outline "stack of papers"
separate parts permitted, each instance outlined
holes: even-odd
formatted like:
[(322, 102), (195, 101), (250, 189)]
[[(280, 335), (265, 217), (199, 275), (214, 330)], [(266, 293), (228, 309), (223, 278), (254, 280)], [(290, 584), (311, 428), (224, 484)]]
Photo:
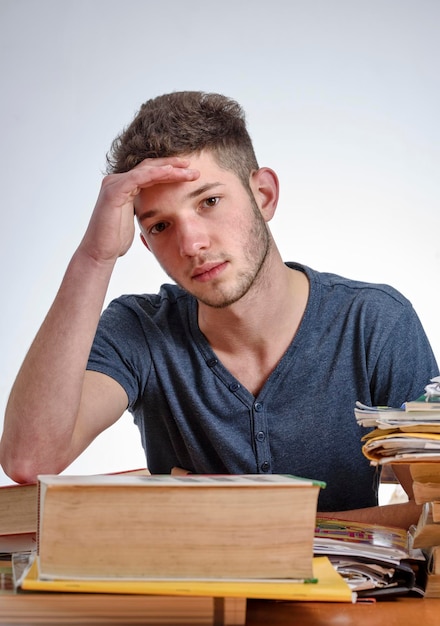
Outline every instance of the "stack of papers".
[(440, 377), (435, 377), (425, 388), (425, 393), (415, 401), (405, 403), (401, 408), (376, 406), (371, 408), (357, 401), (355, 408), (355, 417), (359, 425), (374, 429), (362, 437), (364, 455), (375, 465), (400, 462), (429, 461), (440, 460)]
[(415, 550), (410, 547), (410, 538), (407, 532), (403, 529), (343, 520), (318, 518), (315, 534), (314, 555), (326, 555), (339, 573), (359, 598), (366, 597), (401, 595), (412, 593), (423, 594), (416, 578), (419, 562), (424, 562), (424, 556), (420, 550)]

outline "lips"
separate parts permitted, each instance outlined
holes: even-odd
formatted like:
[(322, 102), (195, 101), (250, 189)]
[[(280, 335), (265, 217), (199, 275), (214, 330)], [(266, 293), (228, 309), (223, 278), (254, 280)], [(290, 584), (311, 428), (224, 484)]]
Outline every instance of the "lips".
[(207, 263), (199, 267), (195, 268), (192, 274), (192, 279), (199, 282), (206, 282), (215, 278), (224, 270), (227, 264), (226, 262), (210, 262), (212, 263)]

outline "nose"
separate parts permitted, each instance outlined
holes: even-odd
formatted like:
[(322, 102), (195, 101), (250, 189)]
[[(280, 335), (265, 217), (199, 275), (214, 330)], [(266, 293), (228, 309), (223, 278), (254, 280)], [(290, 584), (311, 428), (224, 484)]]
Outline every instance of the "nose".
[(209, 247), (209, 237), (206, 228), (201, 219), (193, 218), (180, 222), (177, 234), (177, 241), (180, 255), (183, 257), (193, 257)]

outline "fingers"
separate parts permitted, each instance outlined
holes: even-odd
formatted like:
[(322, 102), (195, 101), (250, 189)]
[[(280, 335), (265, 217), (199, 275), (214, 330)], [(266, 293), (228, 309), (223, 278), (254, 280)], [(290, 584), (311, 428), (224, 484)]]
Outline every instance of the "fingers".
[(131, 245), (135, 232), (134, 219), (136, 198), (142, 189), (161, 183), (171, 183), (195, 180), (200, 176), (200, 171), (189, 168), (190, 163), (189, 159), (174, 157), (160, 159), (147, 159), (131, 170), (124, 173), (111, 174), (103, 178), (100, 192), (85, 235), (82, 241), (82, 246), (92, 258), (103, 260), (114, 259), (125, 254)]
[(132, 199), (139, 194), (140, 190), (160, 183), (169, 183), (182, 182), (196, 180), (200, 175), (199, 170), (193, 169), (188, 167), (190, 163), (189, 159), (178, 157), (170, 157), (158, 159), (146, 159), (131, 170), (125, 173), (111, 174), (104, 179), (103, 186), (109, 190), (117, 191), (127, 197)]
[(200, 171), (189, 167), (190, 160), (177, 157), (171, 157), (166, 159), (147, 159), (142, 162), (131, 171), (133, 182), (137, 182), (137, 193), (142, 189), (154, 184), (190, 181), (197, 179), (200, 175)]
[(173, 467), (171, 470), (171, 475), (176, 476), (178, 476), (189, 475), (193, 473), (185, 469), (178, 467)]
[(175, 167), (188, 167), (190, 163), (190, 159), (185, 157), (174, 156), (176, 157), (150, 158), (145, 159), (138, 164), (132, 169), (137, 169), (147, 165), (154, 166), (171, 165)]

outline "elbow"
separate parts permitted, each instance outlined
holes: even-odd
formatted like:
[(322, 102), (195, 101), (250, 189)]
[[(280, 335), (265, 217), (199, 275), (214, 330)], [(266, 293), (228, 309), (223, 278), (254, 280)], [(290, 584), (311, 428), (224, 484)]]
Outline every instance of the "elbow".
[(48, 467), (27, 456), (19, 456), (15, 453), (3, 445), (0, 445), (0, 465), (7, 476), (16, 483), (36, 483), (39, 474), (48, 473), (60, 473), (57, 471), (48, 471)]
[(36, 483), (38, 472), (33, 468), (31, 464), (22, 461), (18, 461), (8, 458), (8, 455), (0, 454), (0, 463), (6, 475), (12, 480), (17, 483)]
[(39, 474), (58, 474), (65, 469), (68, 464), (65, 458), (58, 458), (54, 455), (48, 454), (47, 447), (34, 445), (29, 450), (29, 441), (24, 443), (16, 441), (16, 438), (12, 436), (8, 433), (4, 432), (0, 442), (0, 465), (7, 476), (16, 483), (36, 483)]

